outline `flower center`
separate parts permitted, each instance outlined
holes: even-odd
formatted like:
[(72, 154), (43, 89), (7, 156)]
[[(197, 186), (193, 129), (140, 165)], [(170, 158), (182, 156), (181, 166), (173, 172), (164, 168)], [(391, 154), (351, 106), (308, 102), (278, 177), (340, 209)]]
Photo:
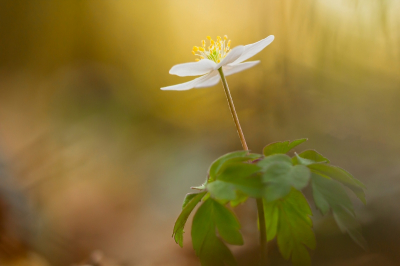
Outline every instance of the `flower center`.
[(208, 41), (209, 39), (210, 44), (207, 48), (205, 40), (202, 40), (202, 46), (200, 47), (194, 46), (192, 52), (195, 55), (200, 57), (200, 59), (196, 57), (196, 61), (200, 61), (202, 59), (208, 59), (218, 63), (229, 53), (231, 41), (226, 39), (228, 39), (227, 35), (225, 35), (222, 40), (221, 36), (217, 36), (217, 41), (215, 41), (209, 36), (207, 36)]

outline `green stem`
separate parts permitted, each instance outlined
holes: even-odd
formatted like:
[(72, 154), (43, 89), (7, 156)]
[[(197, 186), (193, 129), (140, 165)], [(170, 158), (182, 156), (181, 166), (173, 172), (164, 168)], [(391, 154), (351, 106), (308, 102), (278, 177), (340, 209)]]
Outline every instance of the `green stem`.
[(258, 214), (260, 233), (260, 266), (266, 266), (267, 264), (267, 257), (268, 251), (267, 247), (266, 230), (265, 218), (264, 214), (263, 201), (261, 198), (257, 198), (259, 199), (256, 199), (257, 203)]
[[(260, 265), (263, 266), (267, 265), (267, 252), (266, 229), (264, 211), (262, 199), (257, 199), (257, 205), (259, 221), (260, 233)], [(228, 85), (223, 72), (222, 67), (218, 69), (222, 82), (223, 87), (225, 92), (229, 107), (239, 136), (242, 146), (244, 150), (248, 151), (248, 147), (242, 130), (239, 121), (230, 92)]]
[(239, 122), (239, 121), (234, 105), (230, 92), (229, 88), (227, 83), (223, 72), (222, 67), (218, 69), (219, 73), (220, 74), (223, 86), (226, 96), (231, 113), (241, 142), (242, 146), (244, 150), (248, 151), (248, 146), (247, 146), (245, 138)]

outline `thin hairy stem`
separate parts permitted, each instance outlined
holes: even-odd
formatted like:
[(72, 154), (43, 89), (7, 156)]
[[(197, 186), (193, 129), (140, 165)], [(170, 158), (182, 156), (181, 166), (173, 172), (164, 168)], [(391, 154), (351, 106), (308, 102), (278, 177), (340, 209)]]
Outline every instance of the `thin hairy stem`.
[(223, 72), (222, 67), (218, 69), (219, 73), (220, 74), (223, 86), (226, 96), (231, 113), (241, 142), (243, 149), (247, 151), (248, 149), (244, 135), (240, 125), (239, 121), (234, 105), (230, 92), (228, 85)]
[(265, 217), (264, 215), (263, 200), (260, 198), (255, 201), (257, 201), (258, 217), (259, 224), (260, 238), (260, 266), (266, 266), (267, 264), (267, 257), (268, 251), (267, 247), (266, 230)]
[[(266, 230), (263, 203), (262, 199), (257, 199), (257, 206), (259, 219), (260, 235), (260, 266), (267, 266), (267, 251)], [(218, 70), (221, 77), (222, 83), (226, 96), (231, 113), (241, 142), (242, 146), (244, 150), (248, 151), (248, 147), (242, 130), (240, 124), (234, 105), (230, 91), (221, 66)]]

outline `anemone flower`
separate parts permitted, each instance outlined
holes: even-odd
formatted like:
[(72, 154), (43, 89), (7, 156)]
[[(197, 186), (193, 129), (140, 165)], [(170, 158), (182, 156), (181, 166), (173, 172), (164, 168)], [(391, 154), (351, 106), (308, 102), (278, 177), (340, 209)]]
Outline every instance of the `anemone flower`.
[(192, 53), (198, 57), (195, 62), (180, 64), (173, 66), (168, 73), (182, 77), (189, 76), (202, 76), (188, 82), (171, 86), (161, 88), (161, 90), (175, 90), (179, 91), (188, 90), (194, 88), (202, 88), (214, 86), (218, 83), (222, 75), (228, 76), (242, 71), (254, 66), (261, 61), (256, 61), (242, 62), (250, 58), (262, 50), (274, 40), (274, 36), (271, 35), (255, 43), (243, 46), (241, 45), (231, 49), (230, 48), (231, 41), (229, 41), (226, 35), (222, 38), (218, 36), (216, 41), (212, 40), (209, 36), (207, 38), (211, 44), (206, 48), (206, 43), (203, 39), (201, 47), (194, 46)]

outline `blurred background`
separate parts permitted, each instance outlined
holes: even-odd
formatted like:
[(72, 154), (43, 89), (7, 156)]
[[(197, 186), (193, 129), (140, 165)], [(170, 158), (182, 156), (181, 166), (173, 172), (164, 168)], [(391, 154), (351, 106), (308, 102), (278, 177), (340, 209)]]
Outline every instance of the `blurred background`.
[[(241, 148), (221, 85), (182, 92), (161, 91), (160, 87), (181, 83), (191, 79), (168, 75), (168, 71), (175, 64), (194, 61), (191, 49), (207, 36), (228, 35), (233, 46), (252, 43), (274, 34), (275, 41), (252, 59), (262, 62), (252, 69), (227, 77), (249, 148), (258, 153), (270, 142), (308, 137), (309, 141), (299, 147), (298, 151), (313, 148), (329, 158), (334, 165), (342, 166), (367, 185), (367, 206), (353, 198), (370, 250), (365, 252), (339, 231), (331, 216), (321, 217), (316, 211), (313, 219), (318, 245), (312, 256), (314, 265), (400, 265), (400, 213), (398, 205), (400, 198), (400, 16), (400, 2), (396, 0), (302, 0), (222, 0), (218, 1), (148, 0), (78, 0), (58, 1), (0, 0), (0, 265), (61, 265), (183, 265), (200, 265), (191, 248), (189, 222), (186, 229), (184, 249), (180, 248), (171, 237), (174, 222), (180, 211), (182, 199), (191, 186), (202, 184), (212, 161), (221, 155)], [(256, 206), (250, 201), (237, 209), (246, 244), (233, 250), (241, 265), (254, 265), (257, 251)], [(289, 265), (281, 259), (275, 244), (271, 242), (270, 257), (274, 265)]]

